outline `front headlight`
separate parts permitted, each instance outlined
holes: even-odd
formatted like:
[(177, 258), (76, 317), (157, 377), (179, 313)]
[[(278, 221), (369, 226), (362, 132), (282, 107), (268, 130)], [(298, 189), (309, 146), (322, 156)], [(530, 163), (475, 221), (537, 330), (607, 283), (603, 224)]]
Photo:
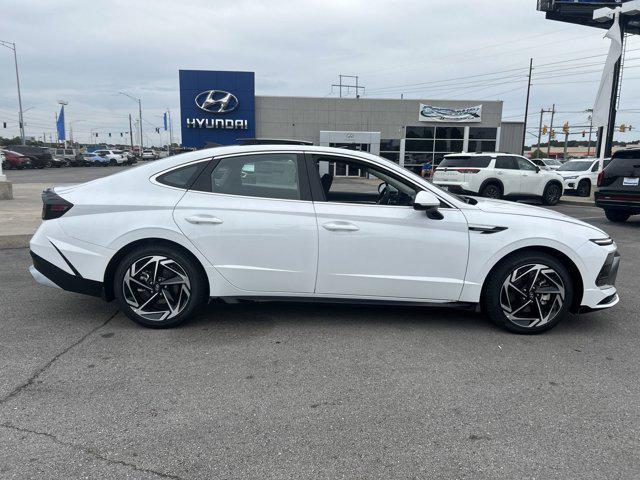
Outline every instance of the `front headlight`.
[(615, 242), (609, 237), (605, 238), (595, 239), (590, 239), (592, 242), (600, 246), (608, 246), (613, 244)]

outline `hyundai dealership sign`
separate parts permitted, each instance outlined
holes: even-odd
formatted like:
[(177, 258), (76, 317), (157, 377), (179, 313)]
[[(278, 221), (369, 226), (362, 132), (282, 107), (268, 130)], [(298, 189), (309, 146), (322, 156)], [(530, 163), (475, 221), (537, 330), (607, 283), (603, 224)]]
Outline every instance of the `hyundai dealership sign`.
[(419, 121), (438, 122), (482, 122), (482, 105), (458, 109), (454, 108), (438, 107), (424, 104), (420, 104), (419, 113)]
[(254, 72), (244, 72), (187, 70), (179, 70), (182, 146), (202, 148), (206, 142), (215, 142), (223, 145), (234, 144), (238, 138), (255, 138), (255, 103)]

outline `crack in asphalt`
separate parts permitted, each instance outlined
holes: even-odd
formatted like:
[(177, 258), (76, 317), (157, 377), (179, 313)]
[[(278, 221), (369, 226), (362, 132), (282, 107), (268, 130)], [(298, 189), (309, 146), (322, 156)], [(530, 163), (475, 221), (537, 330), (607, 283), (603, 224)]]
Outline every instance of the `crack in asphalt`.
[(14, 397), (33, 384), (36, 379), (48, 369), (62, 356), (75, 347), (79, 345), (91, 335), (109, 323), (119, 312), (117, 309), (116, 312), (109, 317), (106, 321), (90, 330), (76, 341), (68, 346), (58, 353), (44, 365), (36, 370), (28, 379), (13, 390), (0, 399), (0, 405), (2, 405)]
[(161, 478), (165, 478), (175, 480), (184, 480), (180, 477), (155, 470), (139, 466), (133, 463), (122, 460), (118, 460), (112, 459), (98, 452), (94, 449), (80, 445), (60, 440), (56, 435), (46, 432), (38, 431), (16, 426), (9, 423), (2, 423), (0, 426), (15, 431), (45, 437), (51, 440), (56, 444), (74, 449), (100, 460), (110, 464), (124, 466), (141, 473), (145, 473), (155, 475)]

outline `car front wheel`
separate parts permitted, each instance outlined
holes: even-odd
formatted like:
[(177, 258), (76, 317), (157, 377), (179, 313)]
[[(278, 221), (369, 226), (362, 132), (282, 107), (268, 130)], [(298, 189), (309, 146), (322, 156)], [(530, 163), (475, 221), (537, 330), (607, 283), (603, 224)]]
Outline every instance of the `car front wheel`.
[(567, 268), (555, 258), (547, 254), (534, 252), (524, 252), (507, 258), (491, 273), (485, 286), (482, 301), (484, 311), (494, 323), (515, 333), (531, 334), (540, 333), (553, 327), (567, 316), (573, 297), (573, 284)]
[(193, 259), (180, 251), (162, 245), (158, 246), (144, 246), (136, 249), (125, 256), (118, 265), (114, 278), (114, 290), (116, 298), (122, 311), (138, 324), (152, 328), (165, 328), (177, 326), (189, 320), (208, 297), (206, 278)]
[(543, 194), (542, 200), (544, 204), (550, 206), (556, 205), (559, 201), (562, 193), (562, 189), (558, 184), (554, 183), (549, 183), (545, 188)]

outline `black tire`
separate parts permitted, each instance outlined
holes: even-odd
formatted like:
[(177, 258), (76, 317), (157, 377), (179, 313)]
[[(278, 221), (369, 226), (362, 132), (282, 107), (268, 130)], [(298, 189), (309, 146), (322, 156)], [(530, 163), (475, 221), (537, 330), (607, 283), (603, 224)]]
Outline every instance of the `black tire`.
[(605, 215), (607, 219), (613, 222), (619, 223), (623, 223), (627, 221), (630, 216), (630, 213), (624, 210), (614, 209), (605, 209)]
[(116, 160), (115, 159), (111, 159), (109, 162), (109, 165), (114, 166), (118, 165), (117, 164)]
[[(206, 278), (202, 270), (190, 256), (177, 249), (171, 248), (165, 245), (149, 245), (139, 247), (130, 252), (120, 261), (115, 273), (113, 286), (116, 299), (122, 311), (135, 322), (148, 328), (170, 328), (184, 323), (190, 319), (209, 297)], [(149, 284), (144, 288), (137, 288), (136, 292), (129, 291), (125, 292), (125, 277), (128, 273), (130, 268), (137, 263), (138, 272), (145, 273), (145, 269), (140, 267), (146, 257), (161, 256), (173, 263), (169, 263), (172, 267), (183, 272), (188, 279), (188, 299), (184, 303), (180, 303), (181, 294), (185, 293), (180, 291), (181, 286), (173, 284), (162, 286), (158, 282)], [(152, 311), (162, 307), (162, 302), (167, 302), (167, 298), (178, 298), (177, 307), (178, 313), (163, 320), (151, 319), (142, 316), (134, 311), (129, 301), (138, 301), (141, 306), (154, 294), (160, 303), (150, 304)], [(169, 270), (159, 266), (157, 281), (163, 274), (176, 275), (176, 270)], [(169, 289), (168, 296), (161, 297), (164, 289)], [(129, 282), (132, 285), (140, 285)]]
[(45, 167), (48, 168), (52, 168), (52, 163), (51, 161), (47, 161), (45, 164)]
[[(568, 314), (574, 296), (573, 282), (567, 268), (553, 256), (540, 252), (531, 251), (514, 254), (505, 258), (492, 270), (488, 276), (483, 290), (482, 303), (483, 310), (493, 323), (514, 333), (527, 334), (534, 334), (541, 333), (552, 328), (562, 321)], [(528, 320), (518, 320), (519, 324), (508, 318), (502, 305), (504, 298), (503, 288), (506, 281), (510, 279), (511, 275), (519, 269), (521, 278), (526, 276), (520, 273), (532, 265), (543, 265), (550, 268), (546, 271), (549, 277), (538, 275), (539, 281), (554, 285), (547, 278), (561, 279), (564, 292), (561, 306), (551, 315), (554, 310), (549, 309), (549, 320), (537, 326), (533, 320), (529, 326), (524, 325)], [(535, 289), (532, 296), (527, 289), (527, 295), (519, 298), (524, 302), (533, 299), (531, 305), (535, 305), (535, 301), (542, 302), (545, 294), (536, 294)], [(521, 315), (527, 316), (529, 307), (524, 308)], [(508, 287), (512, 294), (519, 295), (518, 291)], [(517, 313), (517, 304), (512, 307), (511, 312)], [(543, 311), (551, 301), (547, 300), (547, 304), (542, 304)], [(545, 288), (539, 286), (535, 288)], [(550, 273), (551, 269), (554, 273)]]
[(591, 192), (591, 184), (589, 180), (584, 179), (579, 182), (576, 191), (577, 195), (581, 197), (589, 197)]
[(498, 199), (502, 198), (502, 190), (501, 186), (497, 183), (492, 182), (483, 186), (480, 191), (480, 196), (493, 199)]
[(556, 205), (559, 201), (562, 194), (562, 188), (558, 183), (553, 182), (548, 184), (547, 184), (543, 192), (542, 201), (544, 205), (551, 206)]

